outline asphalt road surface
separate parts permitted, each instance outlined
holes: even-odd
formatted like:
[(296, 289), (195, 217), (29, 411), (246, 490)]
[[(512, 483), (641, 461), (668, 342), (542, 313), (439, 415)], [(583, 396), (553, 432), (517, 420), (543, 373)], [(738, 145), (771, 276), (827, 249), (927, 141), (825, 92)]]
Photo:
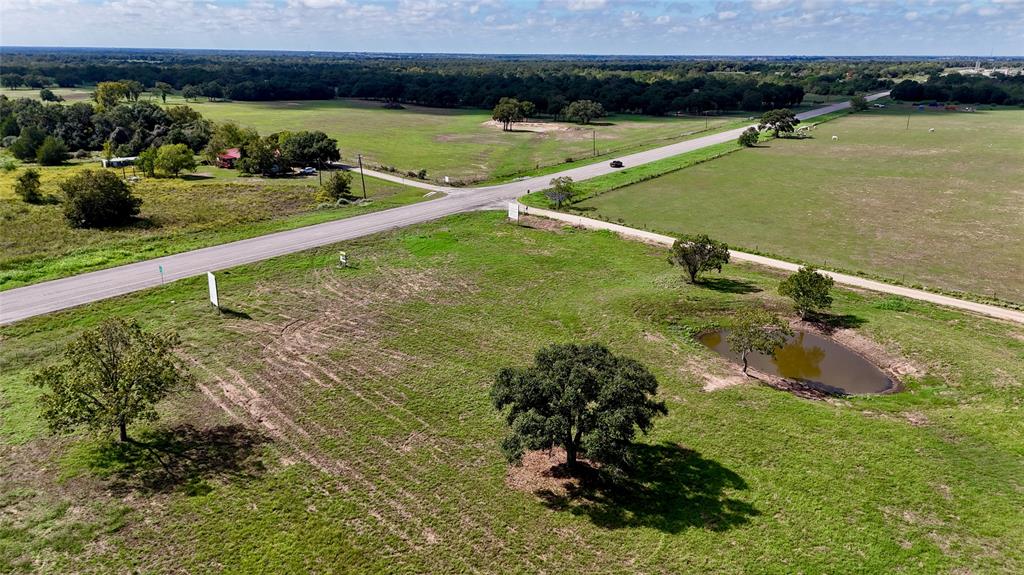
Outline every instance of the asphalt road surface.
[[(191, 251), (0, 292), (0, 324), (6, 324), (39, 315), (137, 291), (172, 281), (380, 232), (424, 222), (463, 212), (494, 206), (547, 186), (553, 177), (568, 176), (580, 181), (617, 171), (604, 161), (551, 174), (481, 188), (448, 188), (406, 180), (387, 174), (372, 173), (379, 177), (434, 191), (443, 191), (446, 195), (439, 199)], [(724, 142), (735, 141), (745, 127), (696, 138), (617, 158), (628, 168), (648, 163)], [(850, 107), (848, 102), (841, 102), (799, 114), (799, 119), (804, 120)], [(867, 97), (872, 100), (889, 95), (885, 92)], [(159, 271), (160, 265), (164, 269), (163, 279)]]

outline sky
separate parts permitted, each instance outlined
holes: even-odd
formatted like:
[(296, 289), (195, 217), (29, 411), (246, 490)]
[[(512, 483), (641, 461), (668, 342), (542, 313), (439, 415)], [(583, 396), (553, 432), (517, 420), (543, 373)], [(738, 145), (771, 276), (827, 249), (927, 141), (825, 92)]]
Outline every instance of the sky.
[(721, 0), (107, 0), (0, 0), (0, 44), (12, 46), (116, 47), (455, 53), (704, 55), (965, 55), (1024, 56), (1024, 0)]

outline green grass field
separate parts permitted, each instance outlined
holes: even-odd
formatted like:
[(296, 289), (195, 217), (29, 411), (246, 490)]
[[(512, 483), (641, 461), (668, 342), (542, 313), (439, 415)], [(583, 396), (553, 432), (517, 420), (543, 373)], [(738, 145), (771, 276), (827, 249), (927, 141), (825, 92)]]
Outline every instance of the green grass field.
[[(499, 127), (485, 124), (491, 119), (489, 111), (456, 109), (449, 110), (408, 106), (403, 110), (385, 110), (380, 103), (354, 100), (329, 101), (252, 103), (248, 102), (193, 102), (189, 104), (208, 118), (217, 121), (232, 120), (265, 133), (287, 130), (322, 130), (338, 140), (344, 159), (352, 163), (360, 153), (372, 165), (394, 166), (402, 171), (427, 169), (429, 178), (441, 181), (445, 175), (456, 181), (471, 182), (502, 178), (564, 161), (593, 155), (592, 128), (564, 122), (550, 125), (553, 131), (542, 132), (518, 131), (504, 134)], [(658, 118), (642, 116), (616, 115), (602, 120), (595, 125), (598, 153), (604, 154), (611, 150), (635, 150), (683, 139), (705, 129), (705, 120), (698, 118)], [(707, 126), (713, 129), (733, 123), (734, 117), (711, 118)]]
[[(1019, 573), (1024, 567), (1024, 437), (1020, 423), (1020, 382), (1024, 380), (1024, 329), (893, 298), (837, 290), (835, 310), (863, 336), (916, 369), (901, 394), (817, 402), (748, 382), (704, 392), (709, 379), (735, 379), (736, 368), (724, 365), (692, 339), (698, 330), (726, 320), (734, 307), (756, 301), (786, 311), (774, 290), (780, 276), (744, 266), (728, 266), (705, 287), (685, 285), (660, 250), (605, 233), (514, 228), (495, 212), (472, 214), (346, 243), (356, 268), (335, 268), (336, 245), (222, 272), (220, 300), (234, 312), (219, 316), (205, 301), (205, 279), (190, 280), (0, 328), (0, 572), (257, 572), (839, 573)], [(597, 340), (650, 366), (670, 410), (640, 447), (635, 489), (590, 500), (547, 498), (510, 488), (499, 448), (503, 422), (489, 405), (488, 389), (499, 367), (527, 364), (538, 345), (567, 340)], [(162, 424), (132, 429), (135, 436), (166, 451), (162, 467), (139, 450), (119, 450), (90, 437), (51, 437), (38, 419), (28, 373), (54, 359), (61, 344), (106, 316), (137, 316), (148, 328), (180, 331), (200, 389), (164, 402)]]
[[(737, 116), (675, 118), (620, 114), (605, 118), (590, 126), (579, 126), (570, 122), (547, 123), (543, 131), (528, 131), (532, 128), (503, 133), (499, 126), (489, 125), (490, 112), (485, 110), (429, 108), (409, 105), (403, 110), (387, 110), (378, 102), (355, 100), (250, 102), (210, 102), (202, 100), (186, 102), (209, 119), (220, 122), (229, 120), (257, 129), (263, 134), (289, 130), (322, 130), (337, 139), (345, 161), (355, 163), (357, 154), (362, 154), (366, 163), (375, 166), (392, 166), (403, 172), (427, 169), (429, 178), (439, 182), (447, 175), (454, 182), (468, 183), (503, 179), (562, 163), (569, 159), (579, 160), (593, 157), (595, 138), (598, 156), (650, 148), (685, 139), (705, 130), (722, 128), (738, 121)], [(54, 89), (69, 102), (87, 100), (92, 92), (87, 88)], [(38, 98), (38, 90), (0, 90), (10, 97)], [(168, 98), (168, 105), (187, 104), (179, 95)], [(143, 97), (153, 99), (152, 93)]]
[[(1024, 270), (1021, 266), (1024, 240), (1024, 111), (1006, 109), (973, 113), (912, 112), (908, 131), (906, 109), (888, 109), (841, 118), (815, 130), (813, 139), (777, 140), (658, 178), (623, 187), (586, 200), (574, 207), (597, 217), (671, 234), (704, 232), (740, 248), (934, 288), (969, 292), (1024, 304)], [(602, 187), (596, 179), (586, 185)]]
[[(0, 290), (171, 254), (426, 200), (423, 190), (372, 178), (366, 179), (369, 204), (317, 209), (317, 177), (278, 179), (242, 178), (234, 171), (201, 166), (197, 173), (180, 178), (145, 179), (134, 185), (134, 194), (143, 199), (139, 224), (117, 229), (74, 229), (67, 225), (59, 204), (29, 205), (13, 194), (13, 185), (22, 168), (0, 174), (0, 220), (4, 229), (0, 235)], [(71, 174), (87, 168), (99, 169), (97, 162), (76, 162), (64, 166), (40, 168), (43, 193), (54, 198), (59, 197), (58, 183)], [(361, 194), (359, 180), (354, 179), (354, 191)]]
[[(54, 94), (63, 98), (65, 102), (72, 103), (82, 101), (92, 101), (93, 87), (64, 88), (55, 87), (50, 89)], [(40, 89), (19, 88), (15, 89), (7, 88), (0, 88), (0, 95), (4, 95), (10, 98), (26, 98), (36, 100), (40, 99)]]

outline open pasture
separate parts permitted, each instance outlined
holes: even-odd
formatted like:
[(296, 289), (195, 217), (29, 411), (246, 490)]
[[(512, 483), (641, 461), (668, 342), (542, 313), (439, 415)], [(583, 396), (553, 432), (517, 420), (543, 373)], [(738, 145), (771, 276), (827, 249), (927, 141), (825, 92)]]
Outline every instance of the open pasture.
[(891, 107), (847, 116), (819, 126), (809, 139), (775, 140), (664, 176), (604, 193), (573, 206), (597, 217), (671, 234), (705, 232), (735, 247), (929, 287), (968, 292), (1024, 304), (1024, 147), (1024, 110), (1002, 109), (966, 113)]
[[(780, 277), (751, 267), (728, 266), (702, 287), (683, 284), (680, 270), (666, 265), (664, 251), (603, 233), (514, 227), (494, 212), (471, 214), (221, 272), (221, 303), (231, 310), (219, 316), (207, 303), (203, 277), (31, 320), (0, 330), (0, 494), (0, 572), (384, 572), (879, 573), (1019, 573), (1023, 567), (1024, 441), (1019, 423), (1019, 386), (1024, 377), (1024, 335), (1021, 328), (916, 303), (839, 290), (834, 310), (856, 334), (903, 361), (905, 391), (894, 395), (815, 402), (746, 381), (693, 338), (740, 306), (756, 302), (787, 312), (774, 290)], [(559, 482), (516, 483), (499, 451), (504, 425), (489, 403), (488, 390), (499, 367), (526, 364), (543, 343), (597, 340), (651, 367), (670, 410), (640, 446), (633, 487), (574, 497), (542, 492)], [(163, 423), (133, 428), (134, 436), (165, 455), (159, 464), (141, 448), (118, 449), (88, 436), (51, 438), (37, 415), (29, 373), (52, 360), (63, 343), (107, 316), (135, 316), (150, 330), (178, 329), (199, 387), (162, 403)], [(355, 268), (336, 269), (336, 250), (348, 250)]]
[[(318, 208), (316, 197), (318, 182), (317, 176), (274, 179), (238, 177), (237, 172), (204, 166), (181, 178), (145, 178), (134, 184), (134, 194), (143, 199), (138, 221), (135, 225), (113, 229), (76, 229), (68, 226), (58, 201), (60, 181), (81, 170), (102, 169), (96, 161), (75, 162), (63, 166), (45, 167), (26, 165), (0, 176), (0, 290), (152, 258), (283, 230), (426, 200), (423, 190), (368, 177), (365, 182), (370, 203), (360, 206)], [(13, 193), (16, 178), (26, 167), (34, 167), (41, 172), (42, 193), (52, 199), (38, 206), (25, 203)], [(353, 193), (362, 195), (359, 179), (353, 179)]]
[(385, 110), (380, 102), (353, 100), (273, 102), (192, 102), (188, 104), (213, 121), (230, 120), (266, 133), (288, 130), (320, 130), (337, 139), (345, 161), (354, 162), (357, 154), (362, 154), (365, 162), (375, 165), (393, 166), (404, 172), (426, 169), (431, 180), (442, 180), (445, 175), (456, 181), (468, 183), (504, 177), (562, 162), (569, 158), (578, 160), (592, 156), (595, 136), (598, 155), (614, 150), (636, 150), (683, 139), (705, 129), (722, 127), (734, 121), (733, 117), (679, 118), (617, 115), (597, 120), (593, 126), (581, 126), (568, 122), (548, 122), (536, 127), (517, 126), (514, 132), (504, 132), (490, 121), (490, 111), (480, 110), (427, 108), (409, 105), (401, 110)]

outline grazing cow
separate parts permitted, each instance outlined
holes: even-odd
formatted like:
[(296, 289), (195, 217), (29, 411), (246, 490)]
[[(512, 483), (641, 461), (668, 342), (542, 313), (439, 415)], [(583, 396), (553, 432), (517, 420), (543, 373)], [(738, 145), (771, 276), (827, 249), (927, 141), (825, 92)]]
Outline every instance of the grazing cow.
[(934, 128), (930, 128), (929, 131), (929, 133), (931, 133), (935, 132), (935, 129)]
[(838, 136), (834, 135), (832, 137), (832, 141), (838, 141)]

